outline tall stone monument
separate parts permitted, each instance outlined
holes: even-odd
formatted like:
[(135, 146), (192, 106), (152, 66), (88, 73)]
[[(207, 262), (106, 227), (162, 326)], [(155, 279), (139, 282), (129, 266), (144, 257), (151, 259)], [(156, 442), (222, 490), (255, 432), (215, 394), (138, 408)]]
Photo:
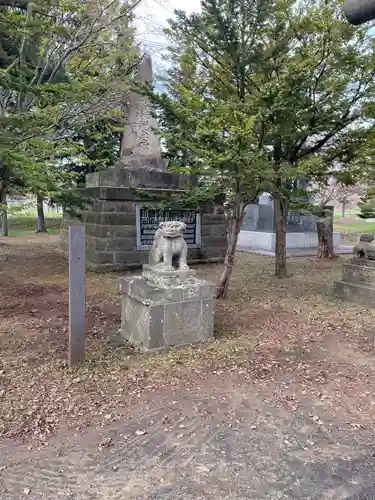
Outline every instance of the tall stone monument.
[[(83, 219), (86, 229), (86, 260), (88, 268), (99, 271), (128, 269), (138, 267), (147, 262), (147, 251), (151, 248), (154, 235), (161, 221), (180, 220), (186, 224), (185, 240), (188, 248), (188, 263), (220, 262), (224, 259), (226, 247), (226, 222), (223, 214), (218, 214), (213, 204), (206, 204), (193, 210), (165, 210), (159, 200), (166, 199), (174, 193), (181, 193), (194, 187), (197, 182), (197, 176), (168, 172), (161, 154), (160, 142), (154, 132), (156, 125), (147, 96), (135, 92), (130, 95), (126, 116), (126, 125), (121, 144), (121, 156), (115, 165), (104, 170), (86, 175), (86, 187), (82, 191), (83, 196), (94, 200), (92, 208), (83, 214)], [(139, 67), (137, 78), (140, 85), (152, 81), (152, 65), (150, 56), (145, 56)], [(67, 251), (67, 242), (68, 226), (74, 221), (65, 213), (60, 242), (60, 250)]]
[[(157, 123), (152, 115), (149, 103), (146, 97), (142, 94), (133, 92), (130, 96), (128, 106), (128, 110), (126, 118), (127, 124), (127, 129), (123, 135), (120, 155), (123, 160), (132, 156), (139, 158), (147, 158), (151, 160), (156, 160), (156, 169), (164, 170), (164, 163), (160, 161), (161, 157), (161, 150), (160, 143), (153, 131), (157, 127)], [(136, 80), (141, 84), (144, 84), (152, 81), (152, 64), (150, 56), (146, 56), (140, 66)], [(153, 164), (145, 164), (149, 168)]]
[(168, 221), (159, 223), (159, 228), (155, 234), (152, 248), (149, 255), (149, 263), (144, 265), (142, 276), (134, 276), (123, 278), (120, 285), (121, 303), (121, 328), (119, 334), (123, 340), (127, 340), (144, 350), (157, 349), (211, 340), (213, 336), (214, 300), (214, 286), (209, 282), (197, 279), (194, 272), (187, 266), (187, 245), (183, 235), (186, 230), (186, 225), (179, 221)]

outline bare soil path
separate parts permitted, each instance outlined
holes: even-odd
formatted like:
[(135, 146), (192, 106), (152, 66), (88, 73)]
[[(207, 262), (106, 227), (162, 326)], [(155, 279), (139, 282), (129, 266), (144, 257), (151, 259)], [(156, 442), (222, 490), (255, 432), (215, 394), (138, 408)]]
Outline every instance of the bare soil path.
[[(115, 348), (107, 343), (108, 336), (119, 327), (119, 305), (116, 293), (119, 274), (88, 275), (88, 315), (87, 362), (81, 369), (70, 370), (65, 366), (67, 335), (67, 303), (66, 262), (56, 251), (56, 239), (51, 237), (6, 240), (0, 250), (0, 499), (99, 499), (162, 500), (343, 499), (358, 500), (375, 499), (374, 407), (375, 403), (374, 311), (338, 301), (332, 295), (332, 283), (340, 274), (340, 262), (318, 263), (311, 259), (290, 259), (290, 277), (280, 282), (272, 277), (272, 259), (246, 254), (238, 256), (229, 300), (217, 303), (216, 326), (217, 339), (213, 343), (144, 356), (124, 347)], [(196, 269), (200, 275), (215, 281), (221, 266), (203, 266)]]
[(202, 385), (198, 382), (166, 390), (138, 402), (119, 423), (100, 429), (94, 429), (78, 434), (66, 433), (53, 439), (41, 450), (27, 450), (25, 446), (10, 447), (4, 444), (6, 450), (1, 485), (1, 498), (5, 500), (26, 497), (32, 499), (134, 499), (138, 500), (243, 499), (374, 499), (374, 450), (371, 430), (351, 425), (338, 415), (334, 416), (319, 401), (301, 400), (296, 411), (274, 405), (276, 385), (244, 383), (231, 373), (224, 372), (206, 377)]

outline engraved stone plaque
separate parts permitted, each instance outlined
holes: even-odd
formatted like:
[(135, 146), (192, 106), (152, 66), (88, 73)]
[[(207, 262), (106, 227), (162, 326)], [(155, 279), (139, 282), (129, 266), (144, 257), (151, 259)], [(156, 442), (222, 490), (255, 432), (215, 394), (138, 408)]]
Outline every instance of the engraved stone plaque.
[(184, 238), (187, 244), (188, 248), (199, 248), (201, 245), (201, 215), (198, 211), (190, 210), (166, 210), (136, 205), (136, 224), (137, 246), (137, 250), (149, 250), (152, 246), (155, 233), (159, 226), (160, 222), (176, 220), (183, 221), (186, 225), (186, 230), (184, 234)]

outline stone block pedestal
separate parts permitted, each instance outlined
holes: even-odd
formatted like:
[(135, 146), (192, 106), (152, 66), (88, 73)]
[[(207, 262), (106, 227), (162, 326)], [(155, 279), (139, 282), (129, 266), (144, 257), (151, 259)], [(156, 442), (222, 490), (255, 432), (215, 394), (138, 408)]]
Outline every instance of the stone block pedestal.
[[(88, 268), (95, 271), (115, 271), (139, 268), (148, 261), (148, 251), (151, 246), (141, 248), (137, 243), (140, 230), (137, 214), (141, 207), (160, 208), (160, 202), (143, 200), (146, 194), (150, 197), (167, 198), (172, 192), (188, 190), (192, 176), (156, 171), (122, 169), (113, 167), (103, 171), (87, 175), (87, 187), (81, 190), (83, 196), (93, 200), (93, 206), (83, 214), (83, 220), (86, 230), (86, 260)], [(199, 223), (198, 232), (199, 240), (197, 244), (188, 248), (188, 262), (192, 264), (197, 263), (220, 262), (224, 260), (227, 243), (226, 236), (227, 223), (224, 214), (216, 214), (214, 205), (206, 203), (199, 212)], [(68, 226), (76, 222), (65, 213), (60, 239), (60, 250), (67, 254), (68, 248)]]
[(120, 337), (137, 345), (143, 350), (159, 349), (171, 346), (179, 346), (213, 339), (214, 293), (214, 286), (209, 282), (194, 278), (190, 278), (179, 285), (162, 287), (150, 282), (141, 276), (123, 278), (120, 284), (121, 304), (122, 311)]
[[(276, 236), (275, 232), (241, 230), (238, 241), (237, 247), (239, 251), (261, 254), (271, 256), (275, 256), (275, 250)], [(292, 232), (286, 234), (286, 249), (287, 255), (315, 255), (318, 250), (318, 238), (316, 232)], [(341, 244), (341, 232), (333, 232), (333, 241), (335, 253), (339, 254), (352, 253), (354, 247)]]
[(334, 282), (334, 291), (337, 296), (343, 299), (355, 302), (367, 306), (375, 308), (375, 261), (362, 258), (354, 258), (343, 265), (343, 271), (342, 280)]

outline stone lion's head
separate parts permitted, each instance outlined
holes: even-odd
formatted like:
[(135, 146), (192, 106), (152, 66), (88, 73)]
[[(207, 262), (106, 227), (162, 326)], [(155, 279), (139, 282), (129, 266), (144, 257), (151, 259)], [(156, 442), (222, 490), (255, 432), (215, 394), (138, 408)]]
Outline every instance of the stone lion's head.
[(160, 223), (158, 228), (162, 230), (164, 236), (168, 238), (174, 238), (181, 237), (185, 231), (186, 227), (185, 223), (178, 221), (166, 221)]

